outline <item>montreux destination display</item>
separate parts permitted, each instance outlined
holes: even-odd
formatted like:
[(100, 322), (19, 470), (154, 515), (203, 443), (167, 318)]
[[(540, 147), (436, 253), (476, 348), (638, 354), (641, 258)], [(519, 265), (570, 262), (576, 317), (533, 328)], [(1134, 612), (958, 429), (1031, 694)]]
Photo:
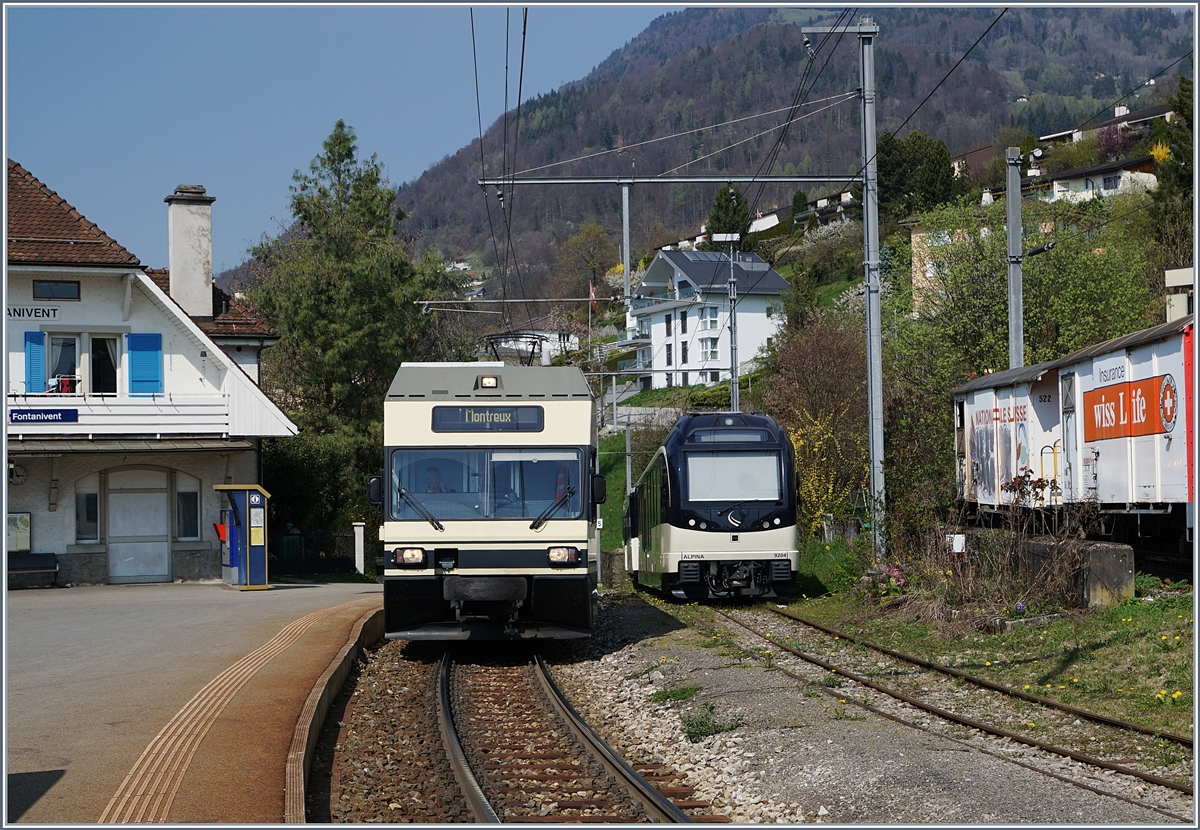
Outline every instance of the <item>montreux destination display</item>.
[(432, 432), (493, 432), (498, 431), (541, 432), (544, 426), (544, 415), (542, 406), (434, 406), (432, 418)]

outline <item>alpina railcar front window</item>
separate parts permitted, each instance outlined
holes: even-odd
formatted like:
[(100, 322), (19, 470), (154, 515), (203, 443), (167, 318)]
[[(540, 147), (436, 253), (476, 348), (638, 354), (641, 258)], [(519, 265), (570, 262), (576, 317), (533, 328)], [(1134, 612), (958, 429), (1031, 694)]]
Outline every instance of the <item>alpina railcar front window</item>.
[[(389, 507), (392, 520), (428, 521), (412, 501), (416, 501), (438, 520), (534, 519), (555, 504), (561, 505), (548, 516), (548, 521), (579, 518), (582, 514), (582, 488), (583, 452), (570, 448), (505, 448), (483, 449), (426, 448), (393, 450), (389, 467)], [(401, 486), (410, 497), (401, 496)]]
[(700, 502), (761, 501), (775, 502), (782, 499), (782, 474), (779, 452), (691, 452), (685, 453), (686, 500), (693, 503)]

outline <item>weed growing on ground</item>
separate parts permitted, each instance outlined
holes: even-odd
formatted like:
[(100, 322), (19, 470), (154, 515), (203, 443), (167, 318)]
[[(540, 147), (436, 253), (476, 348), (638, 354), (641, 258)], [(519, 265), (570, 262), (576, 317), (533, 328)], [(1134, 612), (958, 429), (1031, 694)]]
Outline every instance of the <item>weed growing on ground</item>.
[(695, 743), (706, 737), (735, 729), (744, 724), (744, 718), (737, 716), (728, 721), (718, 721), (715, 716), (715, 704), (710, 702), (702, 705), (696, 714), (686, 714), (681, 717), (681, 723), (685, 737), (690, 742)]
[(666, 689), (656, 691), (650, 695), (650, 699), (654, 702), (659, 703), (665, 703), (669, 701), (682, 701), (692, 699), (701, 689), (701, 687), (695, 686), (684, 686)]

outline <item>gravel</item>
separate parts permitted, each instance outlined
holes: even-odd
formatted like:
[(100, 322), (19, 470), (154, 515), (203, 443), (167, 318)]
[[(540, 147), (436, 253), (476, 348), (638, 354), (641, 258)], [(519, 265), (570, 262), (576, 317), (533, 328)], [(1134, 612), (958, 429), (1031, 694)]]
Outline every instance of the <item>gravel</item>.
[[(605, 595), (593, 638), (552, 643), (542, 649), (558, 681), (578, 711), (631, 762), (664, 763), (684, 775), (699, 797), (738, 823), (933, 823), (1128, 824), (1193, 823), (1193, 798), (1118, 774), (1106, 774), (1049, 754), (959, 728), (870, 692), (871, 704), (889, 714), (921, 724), (921, 728), (903, 725), (855, 704), (868, 691), (848, 682), (832, 695), (783, 675), (776, 666), (816, 680), (826, 673), (787, 655), (762, 658), (762, 644), (730, 626), (716, 648), (669, 613), (673, 607), (642, 595)], [(399, 684), (388, 679), (388, 671), (401, 671), (406, 658), (428, 660), (428, 647), (391, 641), (372, 653), (363, 674), (374, 679), (360, 687), (345, 730), (356, 737), (333, 762), (346, 775), (332, 774), (334, 820), (394, 820), (408, 810), (362, 807), (360, 798), (382, 806), (384, 794), (353, 771), (381, 767), (375, 757), (406, 725), (378, 715), (388, 708), (376, 698)], [(741, 725), (691, 743), (684, 735), (684, 717), (705, 716), (720, 723)], [(700, 687), (692, 699), (656, 704), (653, 693), (688, 686)], [(399, 820), (423, 820), (411, 814)]]

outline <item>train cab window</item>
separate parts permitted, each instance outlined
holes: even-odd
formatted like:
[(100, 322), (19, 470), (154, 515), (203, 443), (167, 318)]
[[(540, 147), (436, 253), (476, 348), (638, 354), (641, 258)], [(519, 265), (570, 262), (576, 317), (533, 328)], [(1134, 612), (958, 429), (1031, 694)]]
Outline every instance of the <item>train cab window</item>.
[(554, 518), (577, 517), (581, 514), (584, 495), (582, 484), (583, 456), (578, 449), (537, 448), (469, 449), (440, 448), (436, 449), (398, 449), (393, 452), (390, 468), (390, 512), (395, 520), (428, 521), (422, 514), (422, 508), (438, 519), (534, 519), (552, 505), (561, 503), (554, 513)]
[(685, 499), (692, 502), (751, 501), (764, 501), (775, 502), (782, 499), (782, 470), (779, 452), (700, 452), (692, 451), (685, 454)]

